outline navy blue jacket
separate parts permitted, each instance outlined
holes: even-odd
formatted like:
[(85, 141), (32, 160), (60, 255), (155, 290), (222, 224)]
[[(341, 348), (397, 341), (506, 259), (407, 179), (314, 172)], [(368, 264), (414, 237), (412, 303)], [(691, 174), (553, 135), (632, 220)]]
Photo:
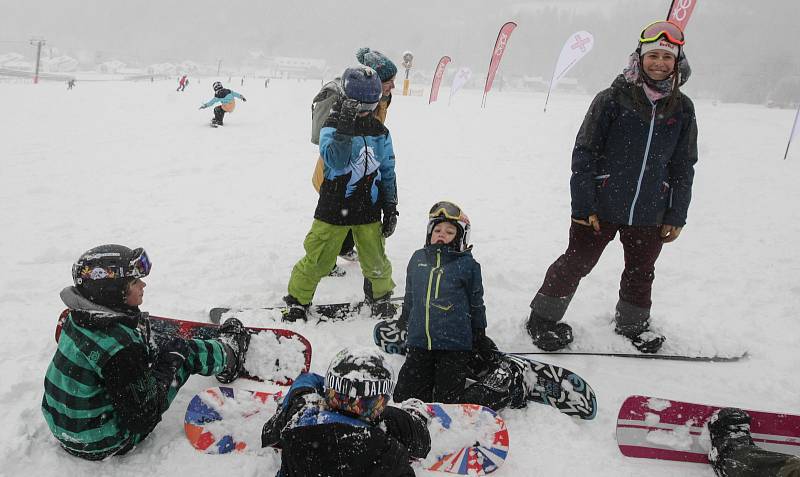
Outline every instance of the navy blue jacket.
[(619, 224), (636, 225), (685, 225), (691, 194), (694, 172), (694, 165), (697, 161), (697, 127), (693, 103), (686, 95), (679, 94), (677, 106), (668, 111), (666, 97), (651, 103), (641, 87), (630, 84), (620, 74), (610, 87), (596, 96), (587, 113), (577, 136), (572, 158), (571, 192), (573, 217), (582, 219), (596, 213), (602, 221)]
[(473, 350), (473, 329), (486, 329), (486, 322), (481, 271), (480, 265), (474, 259), (470, 250), (459, 252), (445, 245), (430, 245), (416, 251), (412, 256), (407, 267), (405, 294), (401, 322), (407, 323), (407, 346), (431, 350)]

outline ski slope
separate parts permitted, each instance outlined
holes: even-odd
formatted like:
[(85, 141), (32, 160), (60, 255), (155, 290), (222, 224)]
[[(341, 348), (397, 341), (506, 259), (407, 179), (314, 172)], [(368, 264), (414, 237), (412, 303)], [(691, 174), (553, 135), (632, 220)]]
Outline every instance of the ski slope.
[[(213, 378), (192, 377), (150, 437), (130, 455), (100, 463), (83, 462), (60, 450), (40, 414), (44, 374), (54, 351), (53, 328), (62, 308), (58, 291), (71, 284), (70, 265), (84, 251), (103, 242), (145, 247), (155, 266), (146, 281), (144, 311), (203, 321), (209, 307), (223, 305), (261, 306), (280, 303), (293, 265), (303, 255), (302, 242), (310, 226), (317, 197), (310, 180), (318, 151), (310, 142), (310, 102), (320, 83), (273, 80), (267, 90), (260, 79), (226, 85), (248, 97), (218, 130), (208, 126), (212, 113), (197, 107), (212, 96), (210, 77), (176, 94), (174, 82), (81, 82), (70, 92), (61, 84), (3, 84), (5, 113), (0, 116), (0, 227), (2, 231), (0, 305), (5, 330), (0, 335), (0, 404), (5, 412), (0, 430), (0, 475), (192, 476), (271, 476), (278, 470), (279, 457), (199, 455), (183, 436), (183, 415), (191, 395), (217, 383)], [(540, 357), (581, 374), (596, 390), (600, 411), (595, 421), (576, 422), (543, 405), (501, 412), (510, 431), (511, 455), (495, 476), (571, 475), (614, 476), (713, 476), (710, 466), (629, 459), (620, 455), (613, 435), (617, 411), (626, 395), (644, 394), (686, 401), (800, 413), (797, 340), (800, 335), (800, 223), (795, 219), (800, 201), (800, 145), (781, 161), (794, 112), (740, 104), (718, 104), (696, 99), (700, 155), (687, 227), (676, 242), (666, 245), (657, 265), (652, 323), (668, 337), (665, 353), (733, 353), (747, 349), (750, 358), (737, 363), (691, 363), (588, 357)], [(432, 106), (425, 97), (395, 97), (386, 120), (396, 147), (400, 217), (397, 231), (386, 243), (400, 294), (408, 258), (424, 241), (427, 209), (442, 198), (460, 203), (472, 220), (474, 255), (482, 266), (490, 334), (505, 351), (534, 350), (523, 330), (529, 303), (551, 262), (566, 248), (569, 221), (569, 164), (574, 138), (593, 95), (553, 94), (545, 115), (543, 93), (491, 92), (483, 110), (478, 90), (461, 90), (448, 108), (446, 88)], [(613, 332), (612, 321), (622, 263), (621, 245), (614, 241), (579, 290), (565, 318), (575, 328), (574, 350), (633, 350)], [(324, 373), (330, 359), (343, 345), (371, 343), (372, 318), (360, 317), (347, 322), (290, 325), (314, 343), (313, 372)], [(323, 279), (316, 296), (317, 302), (360, 300), (362, 278), (357, 264), (343, 263), (347, 277)], [(257, 316), (247, 316), (248, 325), (270, 324)], [(266, 385), (245, 381), (238, 386), (265, 390)], [(390, 361), (399, 369), (401, 357)]]

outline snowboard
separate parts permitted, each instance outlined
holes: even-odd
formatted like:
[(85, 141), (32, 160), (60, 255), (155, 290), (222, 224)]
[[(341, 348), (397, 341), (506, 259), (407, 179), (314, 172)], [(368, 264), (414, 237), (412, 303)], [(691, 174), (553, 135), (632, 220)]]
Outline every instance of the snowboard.
[[(616, 434), (618, 445), (622, 454), (631, 457), (701, 463), (708, 463), (707, 455), (711, 447), (707, 422), (721, 407), (636, 395), (628, 397), (623, 403), (618, 414)], [(800, 416), (795, 415), (746, 410), (751, 417), (751, 434), (756, 445), (765, 449), (786, 454), (800, 455)]]
[[(536, 383), (530, 383), (531, 389), (527, 397), (528, 400), (548, 405), (555, 408), (565, 414), (587, 420), (593, 419), (597, 412), (597, 405), (595, 393), (589, 384), (577, 374), (565, 368), (542, 362), (521, 355), (498, 352), (502, 354), (508, 354), (527, 363), (536, 375)], [(395, 326), (396, 320), (381, 320), (375, 325), (373, 336), (375, 343), (386, 352), (392, 354), (405, 354), (406, 350), (405, 346), (406, 332)]]
[[(425, 469), (461, 475), (484, 475), (494, 472), (502, 465), (507, 456), (509, 448), (509, 437), (504, 420), (489, 408), (470, 404), (428, 404), (428, 410), (432, 418), (428, 425), (431, 436), (431, 450), (427, 457), (419, 462)], [(201, 452), (209, 454), (245, 453), (259, 454), (276, 450), (261, 447), (261, 432), (264, 424), (276, 411), (281, 395), (226, 387), (213, 387), (200, 392), (191, 399), (186, 411), (184, 428), (187, 438), (194, 448)]]
[[(283, 329), (246, 327), (251, 334), (250, 342), (246, 356), (245, 369), (240, 377), (260, 381), (270, 381), (279, 384), (290, 384), (297, 375), (310, 369), (312, 350), (311, 343), (299, 333)], [(186, 339), (216, 339), (219, 334), (219, 325), (175, 319), (151, 315), (149, 317), (151, 338), (158, 348), (174, 337), (180, 337)], [(66, 308), (59, 317), (55, 333), (56, 343), (59, 339), (62, 327), (70, 311)]]
[[(315, 318), (319, 321), (340, 321), (360, 312), (363, 307), (366, 306), (365, 302), (360, 301), (358, 302), (349, 302), (326, 304), (312, 304), (308, 310), (308, 318)], [(219, 323), (225, 318), (233, 316), (245, 312), (266, 312), (266, 314), (276, 319), (281, 320), (283, 315), (288, 312), (288, 308), (284, 304), (279, 306), (257, 307), (219, 307), (211, 308), (209, 312), (209, 318), (212, 323)], [(403, 297), (396, 297), (391, 299), (397, 308), (402, 305)]]
[[(543, 351), (525, 352), (513, 351), (509, 354), (522, 355), (551, 355), (574, 356), (589, 356), (612, 357), (642, 359), (680, 361), (713, 362), (734, 362), (748, 357), (747, 352), (727, 356), (717, 355), (706, 356), (698, 355), (691, 356), (685, 355), (650, 353), (601, 352), (581, 351), (563, 351), (547, 352)], [(375, 343), (389, 354), (405, 354), (405, 332), (397, 328), (395, 320), (381, 320), (374, 327), (373, 335)]]

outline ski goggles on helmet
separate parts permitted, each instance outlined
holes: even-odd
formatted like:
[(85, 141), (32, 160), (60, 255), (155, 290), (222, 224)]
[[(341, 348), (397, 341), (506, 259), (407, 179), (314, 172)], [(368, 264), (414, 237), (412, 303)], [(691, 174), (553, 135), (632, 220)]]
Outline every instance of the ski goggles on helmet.
[(372, 421), (376, 420), (383, 412), (389, 400), (389, 394), (384, 394), (368, 397), (352, 397), (339, 393), (332, 389), (325, 390), (325, 398), (326, 402), (331, 409), (358, 417), (364, 419)]
[(669, 42), (681, 46), (685, 43), (683, 32), (679, 26), (669, 21), (656, 21), (645, 27), (642, 31), (639, 39), (640, 43), (651, 43), (657, 41), (662, 37), (666, 37)]
[(134, 258), (130, 261), (126, 276), (137, 278), (142, 278), (147, 276), (151, 269), (152, 265), (147, 254), (143, 248), (138, 248), (133, 250)]
[(460, 207), (448, 201), (440, 201), (433, 205), (429, 212), (429, 218), (431, 219), (444, 217), (444, 218), (457, 221), (465, 221), (466, 217)]

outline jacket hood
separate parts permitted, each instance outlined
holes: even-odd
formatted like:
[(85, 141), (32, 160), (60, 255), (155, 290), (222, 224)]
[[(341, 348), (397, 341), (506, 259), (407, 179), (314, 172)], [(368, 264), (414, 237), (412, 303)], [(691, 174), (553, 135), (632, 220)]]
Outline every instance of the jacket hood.
[(73, 319), (80, 325), (89, 328), (103, 328), (118, 322), (122, 322), (132, 327), (136, 326), (140, 319), (146, 319), (148, 314), (140, 312), (137, 308), (132, 308), (128, 311), (117, 311), (95, 303), (82, 296), (74, 286), (68, 286), (63, 289), (60, 294), (62, 301), (72, 312)]

